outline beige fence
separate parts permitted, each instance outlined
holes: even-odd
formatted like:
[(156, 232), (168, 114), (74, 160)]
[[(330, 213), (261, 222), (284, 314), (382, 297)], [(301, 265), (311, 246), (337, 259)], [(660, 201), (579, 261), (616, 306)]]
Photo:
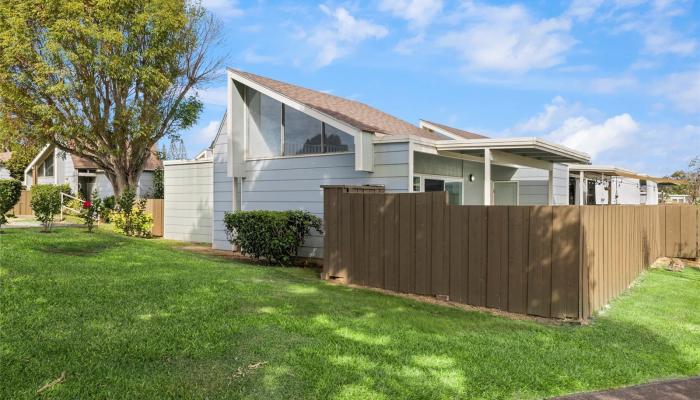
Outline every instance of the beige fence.
[(20, 198), (18, 202), (11, 211), (12, 214), (16, 216), (27, 216), (33, 214), (31, 207), (31, 191), (22, 190)]
[(325, 191), (325, 229), (324, 274), (330, 278), (341, 278), (350, 283), (382, 288), (401, 292), (446, 297), (453, 301), (543, 317), (585, 319), (628, 286), (634, 278), (656, 258), (661, 255), (693, 257), (697, 255), (698, 207), (660, 206), (449, 206), (445, 193), (384, 194), (372, 188), (372, 193), (352, 193), (350, 188), (328, 187)]

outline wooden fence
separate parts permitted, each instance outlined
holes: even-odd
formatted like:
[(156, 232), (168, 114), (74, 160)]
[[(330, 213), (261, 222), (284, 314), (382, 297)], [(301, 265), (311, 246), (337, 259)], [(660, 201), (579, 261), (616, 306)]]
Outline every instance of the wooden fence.
[(32, 211), (30, 202), (31, 202), (31, 191), (22, 190), (20, 198), (18, 202), (11, 211), (12, 214), (16, 216), (27, 216), (32, 215)]
[(153, 219), (153, 226), (150, 233), (154, 236), (159, 237), (163, 237), (164, 221), (164, 199), (147, 199), (146, 204), (146, 212), (152, 215)]
[(457, 302), (543, 317), (585, 319), (626, 288), (639, 273), (660, 255), (698, 257), (697, 233), (699, 221), (697, 207), (659, 206), (448, 206), (445, 192), (404, 194), (354, 193), (339, 187), (325, 188), (325, 228), (324, 275), (330, 278), (343, 278), (346, 282), (408, 293), (445, 297)]

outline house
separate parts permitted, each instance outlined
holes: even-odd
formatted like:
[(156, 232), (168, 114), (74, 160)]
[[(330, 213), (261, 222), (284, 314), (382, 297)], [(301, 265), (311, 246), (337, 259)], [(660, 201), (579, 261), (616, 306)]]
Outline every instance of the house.
[[(89, 199), (92, 193), (96, 188), (102, 198), (114, 195), (112, 186), (105, 174), (94, 162), (65, 152), (50, 144), (45, 146), (26, 168), (24, 174), (24, 183), (28, 190), (35, 184), (69, 184), (73, 193), (81, 194), (84, 198)], [(152, 152), (140, 177), (136, 190), (137, 196), (144, 197), (148, 196), (153, 189), (153, 172), (157, 169), (162, 167), (162, 163), (158, 158), (155, 152)]]
[(654, 205), (659, 203), (659, 192), (656, 178), (629, 170), (614, 166), (598, 165), (575, 165), (569, 165), (570, 176), (569, 181), (569, 204), (588, 205), (605, 204)]
[[(271, 210), (304, 209), (322, 217), (323, 197), (321, 185), (383, 185), (388, 192), (448, 191), (450, 204), (516, 205), (521, 204), (566, 204), (568, 191), (568, 163), (581, 164), (591, 161), (587, 154), (537, 138), (491, 138), (425, 120), (415, 125), (362, 103), (234, 69), (227, 69), (228, 103), (226, 114), (211, 148), (211, 158), (187, 161), (166, 161), (164, 169), (165, 205), (165, 238), (209, 242), (217, 249), (230, 249), (223, 223), (224, 213), (236, 210), (266, 209)], [(322, 256), (323, 238), (317, 235), (309, 238), (299, 252), (305, 256), (318, 257)], [(537, 171), (537, 179), (533, 179), (532, 171)]]
[(11, 175), (9, 169), (5, 168), (3, 164), (8, 161), (9, 161), (12, 155), (12, 152), (7, 151), (9, 152), (0, 152), (0, 179), (7, 179), (11, 178)]

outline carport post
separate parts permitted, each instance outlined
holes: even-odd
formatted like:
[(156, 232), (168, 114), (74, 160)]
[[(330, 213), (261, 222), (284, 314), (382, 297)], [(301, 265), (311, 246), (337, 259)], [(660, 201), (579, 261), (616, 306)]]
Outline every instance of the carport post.
[(551, 165), (548, 171), (548, 205), (554, 205), (553, 186), (553, 165)]
[(585, 178), (584, 171), (582, 170), (580, 171), (579, 172), (579, 205), (585, 205), (584, 196), (584, 188), (586, 187), (585, 182), (584, 184)]
[(491, 205), (491, 193), (492, 189), (491, 184), (491, 150), (487, 148), (484, 151), (484, 205)]

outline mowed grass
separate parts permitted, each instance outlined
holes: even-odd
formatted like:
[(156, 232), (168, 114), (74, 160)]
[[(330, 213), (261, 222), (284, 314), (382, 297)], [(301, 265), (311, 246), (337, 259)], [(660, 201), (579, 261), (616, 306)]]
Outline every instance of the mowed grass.
[(620, 298), (590, 326), (551, 326), (427, 304), (370, 291), (329, 284), (318, 279), (318, 270), (254, 266), (182, 251), (167, 241), (130, 239), (102, 231), (91, 235), (80, 229), (62, 228), (48, 235), (35, 230), (8, 229), (0, 237), (0, 399), (37, 398), (36, 390), (65, 371), (65, 380), (40, 394), (44, 398), (81, 399), (119, 398), (342, 399), (536, 398), (634, 384), (661, 378), (700, 374), (700, 271), (688, 269), (682, 272), (653, 271), (645, 274), (635, 289)]

